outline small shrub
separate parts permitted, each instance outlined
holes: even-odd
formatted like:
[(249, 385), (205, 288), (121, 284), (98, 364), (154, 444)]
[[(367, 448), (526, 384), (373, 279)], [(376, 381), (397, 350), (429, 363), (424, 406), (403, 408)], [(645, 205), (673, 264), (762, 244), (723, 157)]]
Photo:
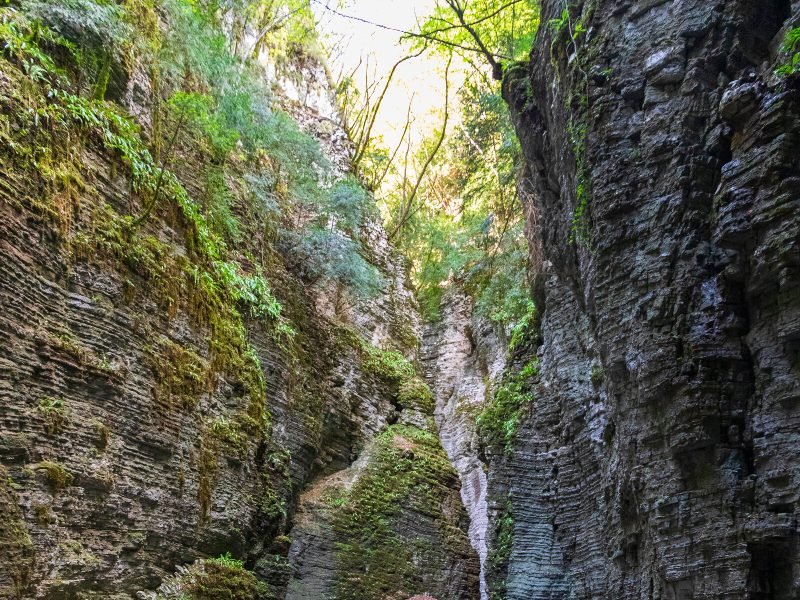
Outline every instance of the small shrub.
[(70, 485), (75, 480), (73, 476), (65, 467), (58, 463), (50, 461), (43, 461), (32, 467), (36, 470), (43, 471), (48, 482), (54, 490), (60, 490)]
[(266, 517), (272, 520), (281, 520), (286, 518), (287, 514), (286, 502), (276, 491), (269, 486), (269, 481), (266, 481), (262, 491), (261, 504), (261, 511)]
[(38, 504), (38, 503), (33, 506), (35, 516), (37, 523), (44, 527), (46, 527), (56, 522), (56, 519), (49, 505), (45, 504)]
[(593, 365), (591, 370), (591, 374), (590, 378), (591, 382), (595, 387), (599, 387), (603, 383), (605, 379), (605, 374), (602, 366), (598, 365)]
[(788, 30), (781, 48), (782, 52), (786, 54), (786, 60), (777, 69), (777, 74), (785, 77), (800, 74), (800, 27)]
[(509, 351), (513, 351), (522, 345), (522, 343), (534, 336), (538, 338), (538, 327), (539, 329), (538, 315), (534, 303), (528, 299), (526, 304), (526, 308), (525, 312), (512, 328), (509, 344)]
[(95, 444), (99, 450), (105, 450), (108, 446), (110, 435), (110, 429), (101, 421), (95, 420), (91, 422), (95, 433)]
[(40, 400), (38, 407), (38, 411), (44, 420), (44, 426), (45, 430), (48, 435), (54, 435), (62, 431), (68, 420), (68, 412), (65, 404), (63, 400), (50, 397), (45, 397)]

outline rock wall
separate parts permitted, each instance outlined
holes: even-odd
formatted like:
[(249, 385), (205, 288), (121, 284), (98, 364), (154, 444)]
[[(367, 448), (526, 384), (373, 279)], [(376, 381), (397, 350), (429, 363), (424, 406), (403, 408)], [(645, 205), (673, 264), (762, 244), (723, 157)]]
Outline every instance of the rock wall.
[(540, 373), (533, 403), (510, 457), (492, 455), (489, 479), (491, 504), (509, 499), (514, 535), (506, 566), (507, 598), (789, 599), (800, 595), (798, 527), (800, 420), (800, 95), (796, 81), (773, 76), (783, 32), (800, 21), (800, 2), (784, 0), (600, 0), (572, 3), (565, 20), (561, 0), (544, 0), (540, 33), (529, 64), (510, 69), (503, 86), (525, 153), (526, 182), (531, 193), (529, 236), (543, 248), (544, 264), (535, 287), (541, 319)]
[(426, 325), (423, 337), (422, 360), (436, 401), (435, 416), (442, 446), (458, 473), (461, 483), (461, 497), (470, 517), (469, 536), (471, 544), (479, 556), (481, 565), (481, 599), (489, 598), (483, 571), (488, 553), (486, 536), (489, 520), (487, 501), (487, 478), (480, 458), (481, 450), (476, 428), (476, 416), (489, 400), (492, 384), (505, 367), (505, 342), (501, 333), (489, 322), (474, 315), (472, 301), (453, 286), (444, 297), (441, 308), (442, 321)]
[[(399, 455), (408, 471), (426, 479), (425, 504), (413, 496), (396, 497), (391, 509), (401, 514), (387, 535), (428, 541), (436, 556), (407, 552), (409, 574), (421, 587), (380, 590), (380, 594), (435, 591), (441, 599), (477, 597), (478, 562), (466, 539), (468, 520), (458, 498), (459, 483), (434, 436), (425, 430), (429, 417), (408, 418), (414, 396), (399, 385), (414, 378), (412, 365), (395, 349), (414, 359), (418, 344), (418, 318), (402, 265), (377, 224), (368, 226), (369, 253), (388, 283), (384, 292), (372, 301), (344, 304), (324, 298), (330, 290), (308, 287), (268, 242), (250, 214), (240, 214), (247, 236), (231, 253), (244, 270), (263, 268), (296, 336), (289, 341), (266, 319), (255, 319), (203, 288), (196, 229), (171, 202), (164, 201), (139, 230), (125, 216), (140, 214), (144, 199), (132, 189), (128, 166), (103, 146), (101, 136), (87, 128), (23, 129), (30, 108), (48, 101), (20, 70), (0, 57), (1, 164), (0, 173), (0, 507), (0, 598), (111, 599), (154, 598), (157, 587), (167, 599), (181, 594), (180, 574), (204, 572), (181, 567), (228, 551), (267, 584), (264, 598), (283, 598), (299, 567), (290, 557), (292, 525), (300, 494), (306, 487), (346, 469), (383, 439), (385, 455)], [(190, 140), (178, 140), (178, 176), (194, 196), (206, 157)], [(28, 134), (51, 154), (56, 183), (20, 152)], [(407, 428), (386, 439), (389, 425)], [(347, 545), (349, 529), (335, 540)], [(386, 372), (386, 362), (403, 373)]]

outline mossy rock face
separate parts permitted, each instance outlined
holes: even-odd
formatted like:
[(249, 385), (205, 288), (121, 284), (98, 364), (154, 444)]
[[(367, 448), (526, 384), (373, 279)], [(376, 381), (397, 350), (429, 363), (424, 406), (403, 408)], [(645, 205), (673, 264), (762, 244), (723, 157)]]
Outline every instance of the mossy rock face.
[(484, 444), (490, 447), (501, 449), (508, 454), (512, 452), (520, 422), (534, 401), (534, 396), (531, 390), (532, 383), (538, 375), (538, 362), (534, 359), (524, 365), (519, 371), (507, 373), (500, 385), (494, 390), (491, 400), (476, 417), (478, 432)]
[(243, 567), (216, 561), (206, 561), (202, 572), (196, 574), (188, 584), (186, 588), (193, 598), (200, 600), (218, 600), (222, 599), (239, 600), (266, 600), (266, 587), (256, 579), (254, 574), (244, 569)]
[(25, 597), (33, 567), (34, 557), (34, 547), (18, 505), (14, 483), (4, 469), (0, 466), (0, 566), (0, 597), (12, 599)]
[(59, 463), (51, 461), (43, 461), (33, 466), (34, 470), (42, 472), (48, 483), (54, 492), (67, 487), (72, 484), (74, 477), (64, 466)]
[(151, 366), (157, 385), (153, 392), (156, 402), (165, 408), (175, 408), (192, 409), (196, 406), (199, 396), (205, 391), (210, 391), (213, 387), (213, 381), (207, 363), (190, 348), (178, 344), (166, 338), (162, 338), (158, 343), (151, 356)]
[(337, 579), (334, 587), (336, 600), (381, 600), (385, 598), (406, 597), (442, 586), (451, 561), (470, 555), (470, 545), (456, 518), (446, 512), (452, 495), (457, 495), (457, 477), (435, 435), (413, 426), (393, 425), (377, 437), (366, 466), (350, 490), (331, 498), (330, 505), (336, 509), (333, 526), (339, 540), (337, 547)]
[(162, 584), (157, 595), (157, 600), (271, 600), (272, 597), (266, 584), (259, 580), (254, 573), (244, 568), (242, 562), (225, 555), (219, 558), (198, 561), (191, 565), (179, 569), (179, 574)]

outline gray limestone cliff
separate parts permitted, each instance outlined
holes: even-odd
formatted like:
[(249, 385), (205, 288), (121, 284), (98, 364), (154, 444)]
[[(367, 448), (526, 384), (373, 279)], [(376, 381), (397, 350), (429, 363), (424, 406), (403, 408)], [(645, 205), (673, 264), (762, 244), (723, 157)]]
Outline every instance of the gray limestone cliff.
[(488, 552), (486, 539), (489, 520), (487, 501), (487, 479), (484, 465), (481, 461), (481, 447), (476, 426), (476, 417), (490, 399), (492, 386), (505, 367), (505, 339), (493, 324), (475, 315), (472, 301), (453, 287), (444, 297), (441, 308), (442, 320), (427, 326), (423, 336), (422, 358), (436, 402), (435, 416), (442, 445), (458, 473), (461, 481), (461, 498), (470, 516), (469, 539), (480, 558), (482, 567), (481, 586), (481, 598), (488, 598), (484, 572)]
[(793, 1), (599, 0), (570, 3), (566, 20), (563, 1), (543, 1), (542, 28), (529, 64), (512, 68), (503, 84), (525, 155), (530, 241), (542, 248), (544, 262), (535, 284), (541, 343), (530, 350), (538, 360), (538, 376), (532, 383), (535, 398), (520, 426), (512, 454), (489, 453), (490, 506), (506, 502), (513, 542), (496, 534), (491, 547), (503, 557), (502, 581), (508, 598), (790, 599), (800, 595), (798, 527), (800, 468), (800, 99), (796, 80), (774, 76), (784, 32), (800, 20), (800, 3)]

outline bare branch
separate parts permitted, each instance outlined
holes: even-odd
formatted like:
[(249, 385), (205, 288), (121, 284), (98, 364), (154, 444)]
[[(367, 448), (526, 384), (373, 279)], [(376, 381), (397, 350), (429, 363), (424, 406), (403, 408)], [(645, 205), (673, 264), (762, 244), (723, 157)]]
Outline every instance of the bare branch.
[[(421, 39), (452, 48), (485, 55), (487, 51), (485, 48), (474, 48), (439, 38), (429, 35), (407, 31), (378, 23), (352, 15), (347, 14), (336, 10), (325, 4), (319, 0), (309, 0), (335, 15), (351, 20), (360, 22), (382, 29), (399, 33), (406, 37)], [(511, 60), (513, 58), (498, 54), (493, 56), (493, 60), (497, 58), (504, 60)]]
[(449, 121), (449, 103), (450, 91), (449, 74), (452, 61), (452, 54), (451, 54), (445, 70), (445, 102), (444, 115), (442, 129), (438, 138), (435, 146), (429, 154), (418, 175), (410, 194), (401, 207), (401, 212), (397, 221), (389, 235), (390, 240), (394, 239), (404, 226), (415, 211), (412, 212), (414, 202), (421, 185), (425, 178), (427, 172), (442, 146), (446, 137), (447, 126)]

